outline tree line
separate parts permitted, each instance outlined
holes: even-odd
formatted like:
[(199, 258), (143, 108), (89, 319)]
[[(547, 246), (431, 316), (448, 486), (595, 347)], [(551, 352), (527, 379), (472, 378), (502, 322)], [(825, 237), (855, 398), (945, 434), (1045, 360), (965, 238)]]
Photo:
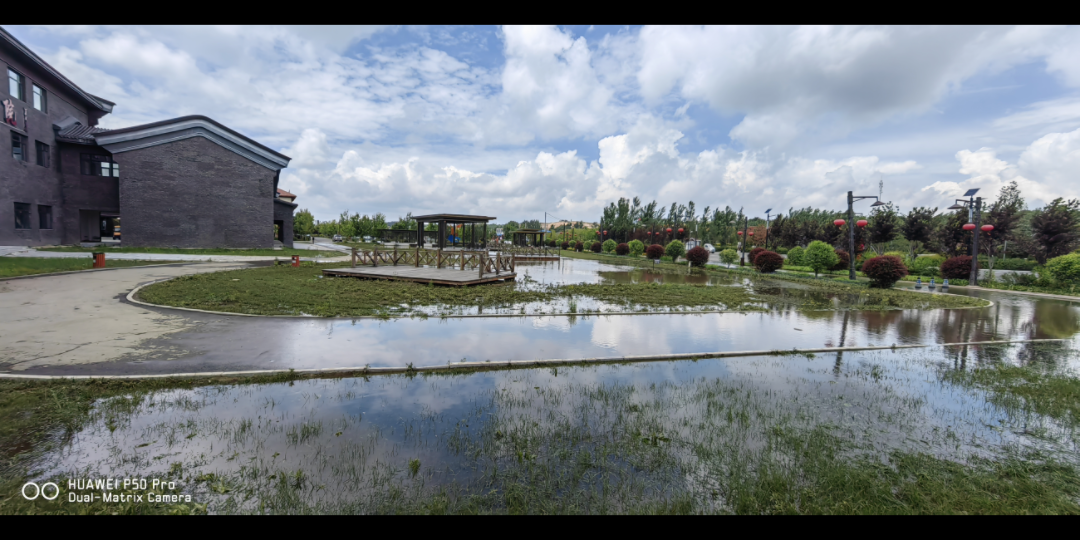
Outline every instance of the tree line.
[[(858, 214), (850, 223), (845, 212), (812, 208), (792, 209), (775, 216), (767, 226), (765, 218), (747, 218), (741, 207), (737, 212), (727, 205), (724, 209), (706, 207), (699, 215), (693, 200), (686, 204), (672, 203), (670, 207), (659, 206), (655, 200), (645, 205), (636, 197), (632, 199), (621, 198), (602, 210), (601, 228), (609, 232), (604, 236), (622, 242), (637, 239), (647, 243), (665, 243), (673, 239), (694, 238), (720, 246), (733, 245), (739, 240), (738, 231), (746, 230), (750, 245), (782, 248), (805, 247), (817, 239), (840, 249), (847, 250), (849, 229), (854, 226), (856, 253), (870, 252), (877, 256), (902, 246), (910, 256), (931, 252), (951, 256), (970, 254), (973, 234), (962, 227), (974, 219), (967, 208), (941, 211), (935, 207), (917, 207), (902, 215), (891, 203), (875, 207), (867, 214)], [(1059, 198), (1042, 208), (1028, 210), (1018, 184), (1014, 181), (1002, 187), (995, 201), (984, 206), (979, 217), (980, 225), (993, 225), (991, 233), (982, 233), (979, 253), (993, 257), (1035, 258), (1042, 265), (1049, 259), (1068, 253), (1080, 247), (1080, 200)], [(866, 219), (866, 227), (858, 227), (856, 222)], [(843, 226), (833, 224), (838, 219), (846, 220)]]

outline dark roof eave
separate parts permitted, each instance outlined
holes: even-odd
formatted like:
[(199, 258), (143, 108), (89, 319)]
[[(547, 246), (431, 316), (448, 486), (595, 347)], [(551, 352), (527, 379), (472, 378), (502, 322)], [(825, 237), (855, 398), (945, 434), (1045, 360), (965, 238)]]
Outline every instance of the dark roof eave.
[(201, 115), (191, 115), (123, 128), (109, 130), (106, 135), (110, 136), (119, 135), (135, 131), (143, 130), (191, 120), (200, 120), (208, 122), (274, 155), (286, 160), (291, 160), (290, 157), (275, 151), (248, 137), (235, 131), (208, 117)]
[(96, 108), (106, 113), (111, 113), (115, 104), (92, 95), (83, 90), (38, 56), (32, 51), (4, 29), (0, 26), (0, 38), (2, 38), (17, 50), (24, 54), (34, 63), (65, 85), (77, 95)]
[(294, 209), (297, 208), (298, 204), (294, 202), (290, 202), (282, 200), (278, 198), (274, 198), (276, 199), (273, 199), (275, 203), (284, 205), (289, 206)]

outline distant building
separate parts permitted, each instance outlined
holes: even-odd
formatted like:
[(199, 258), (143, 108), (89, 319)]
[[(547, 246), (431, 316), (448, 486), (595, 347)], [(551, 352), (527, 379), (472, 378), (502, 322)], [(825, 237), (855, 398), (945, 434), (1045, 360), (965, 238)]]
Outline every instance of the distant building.
[(7, 133), (0, 133), (0, 174), (0, 245), (44, 245), (99, 241), (111, 236), (122, 216), (124, 246), (219, 247), (253, 248), (273, 246), (272, 225), (278, 225), (278, 240), (291, 247), (295, 195), (280, 196), (277, 188), (280, 172), (291, 159), (205, 116), (188, 116), (114, 130), (98, 128), (99, 119), (113, 111), (114, 103), (85, 92), (0, 27), (0, 63), (9, 80), (0, 92)]
[(282, 189), (278, 188), (277, 190), (277, 197), (281, 200), (287, 202), (291, 202), (289, 203), (295, 202), (296, 197), (297, 196)]

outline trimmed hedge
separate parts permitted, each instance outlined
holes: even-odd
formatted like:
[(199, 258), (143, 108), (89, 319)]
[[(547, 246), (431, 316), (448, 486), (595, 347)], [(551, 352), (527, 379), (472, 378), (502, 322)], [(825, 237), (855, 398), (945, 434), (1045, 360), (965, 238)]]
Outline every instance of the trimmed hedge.
[(940, 271), (943, 278), (950, 279), (969, 279), (972, 265), (972, 257), (964, 255), (949, 259), (942, 263)]
[(594, 241), (591, 246), (590, 248), (592, 252), (596, 253), (600, 253), (602, 250), (602, 246), (601, 242), (598, 241)]
[(1080, 253), (1071, 253), (1048, 260), (1045, 266), (1046, 271), (1058, 286), (1063, 286), (1080, 285)]
[(615, 254), (624, 256), (630, 254), (630, 248), (627, 243), (619, 243), (615, 248)]
[(646, 247), (644, 243), (639, 240), (633, 240), (626, 244), (628, 245), (630, 252), (630, 254), (634, 256), (638, 256), (642, 255), (645, 251)]
[(899, 257), (886, 255), (869, 259), (864, 262), (862, 272), (871, 279), (871, 287), (882, 288), (890, 288), (898, 281), (908, 274), (907, 268)]
[(692, 266), (699, 267), (703, 267), (709, 261), (709, 253), (705, 248), (698, 246), (693, 248), (686, 253), (685, 258), (690, 262)]
[(779, 254), (771, 251), (765, 250), (757, 254), (757, 255), (754, 259), (754, 266), (762, 273), (770, 273), (774, 272), (778, 269), (782, 268), (784, 260)]
[(616, 248), (617, 244), (614, 240), (610, 239), (604, 241), (602, 245), (603, 251), (609, 253), (613, 252)]
[(685, 245), (679, 240), (672, 240), (665, 248), (665, 255), (671, 258), (672, 262), (677, 262), (678, 258), (685, 254)]
[(579, 252), (583, 252), (584, 248), (584, 243), (581, 241), (577, 241), (575, 247), (575, 251)]
[(664, 247), (658, 244), (653, 244), (648, 247), (645, 251), (645, 255), (648, 259), (657, 260), (661, 259), (664, 255)]
[(569, 250), (570, 248), (570, 246), (569, 242), (565, 241), (564, 240), (561, 244), (561, 249), (565, 250)]
[(804, 248), (797, 246), (788, 250), (787, 256), (786, 263), (793, 266), (803, 266)]
[(748, 261), (751, 265), (755, 265), (755, 260), (758, 255), (766, 250), (760, 247), (753, 247), (748, 253)]

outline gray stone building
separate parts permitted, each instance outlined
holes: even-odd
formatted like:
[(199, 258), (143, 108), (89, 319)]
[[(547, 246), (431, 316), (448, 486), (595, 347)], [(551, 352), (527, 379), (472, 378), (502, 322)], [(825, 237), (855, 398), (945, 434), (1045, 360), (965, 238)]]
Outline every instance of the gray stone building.
[(0, 93), (5, 133), (0, 132), (0, 147), (10, 150), (0, 154), (0, 245), (50, 245), (97, 241), (113, 237), (118, 225), (123, 246), (256, 248), (274, 246), (274, 238), (292, 247), (292, 218), (296, 203), (278, 198), (279, 173), (291, 159), (205, 116), (188, 116), (115, 130), (98, 128), (98, 120), (111, 112), (115, 104), (85, 92), (0, 27), (0, 66), (9, 78)]

